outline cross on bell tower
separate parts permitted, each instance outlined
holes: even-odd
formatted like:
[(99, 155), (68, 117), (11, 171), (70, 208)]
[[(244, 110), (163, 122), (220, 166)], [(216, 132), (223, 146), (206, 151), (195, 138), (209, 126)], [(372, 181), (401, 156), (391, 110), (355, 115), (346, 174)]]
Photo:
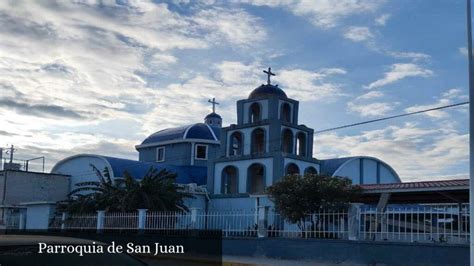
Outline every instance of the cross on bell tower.
[(207, 101), (212, 104), (212, 112), (215, 113), (215, 106), (220, 104), (217, 102), (216, 102), (215, 98), (212, 98), (212, 100), (210, 99)]
[(267, 74), (267, 85), (270, 85), (271, 84), (270, 77), (272, 76), (276, 76), (274, 75), (276, 74), (271, 72), (271, 67), (269, 67), (267, 72), (266, 70), (262, 71)]

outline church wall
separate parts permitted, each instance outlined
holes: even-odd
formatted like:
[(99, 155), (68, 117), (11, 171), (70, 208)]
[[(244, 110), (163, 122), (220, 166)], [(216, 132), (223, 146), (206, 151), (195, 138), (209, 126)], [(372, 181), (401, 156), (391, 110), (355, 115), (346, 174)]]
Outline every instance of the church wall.
[(377, 163), (379, 163), (375, 161), (370, 159), (363, 159), (364, 166), (363, 167), (363, 180), (364, 184), (376, 184), (377, 182)]
[[(184, 143), (176, 143), (156, 146), (152, 147), (142, 148), (139, 151), (139, 160), (149, 162), (156, 162), (157, 157), (156, 153), (157, 147), (165, 147), (165, 159), (162, 163), (166, 164), (175, 165), (190, 165), (191, 159), (191, 144), (183, 142)], [(207, 166), (206, 164), (202, 166)]]
[(90, 165), (92, 164), (100, 170), (104, 169), (108, 166), (105, 160), (99, 157), (91, 156), (81, 156), (66, 161), (57, 165), (54, 170), (54, 173), (62, 174), (71, 176), (70, 178), (69, 191), (76, 188), (75, 184), (82, 182), (91, 181), (98, 181), (98, 178), (93, 170)]
[(265, 167), (265, 186), (271, 186), (273, 179), (273, 158), (262, 158), (260, 159), (244, 160), (228, 162), (221, 162), (215, 163), (214, 182), (214, 186), (213, 190), (215, 194), (220, 194), (222, 177), (222, 172), (225, 167), (230, 166), (235, 166), (238, 170), (238, 177), (239, 193), (247, 193), (247, 173), (249, 166), (255, 163), (262, 163)]
[(208, 211), (230, 211), (234, 210), (245, 211), (254, 211), (260, 206), (266, 206), (273, 207), (274, 203), (266, 196), (254, 197), (245, 195), (241, 197), (233, 197), (211, 198), (208, 204)]
[(380, 169), (380, 183), (396, 183), (401, 182), (392, 174), (394, 173), (385, 166), (386, 165), (381, 164)]
[(357, 160), (353, 160), (346, 164), (341, 168), (337, 170), (334, 174), (335, 176), (346, 177), (350, 178), (351, 179), (353, 184), (360, 184), (360, 159), (355, 159)]

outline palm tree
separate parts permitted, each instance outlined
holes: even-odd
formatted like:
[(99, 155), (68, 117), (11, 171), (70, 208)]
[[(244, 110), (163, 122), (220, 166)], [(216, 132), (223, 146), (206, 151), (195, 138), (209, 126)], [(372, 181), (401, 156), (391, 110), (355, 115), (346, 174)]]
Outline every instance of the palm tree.
[(177, 175), (166, 170), (159, 171), (154, 168), (150, 168), (146, 175), (140, 180), (135, 179), (127, 172), (124, 173), (124, 178), (112, 180), (110, 177), (110, 170), (106, 167), (102, 172), (95, 166), (91, 164), (91, 167), (98, 177), (99, 181), (93, 181), (83, 182), (76, 184), (77, 188), (70, 192), (69, 199), (59, 203), (58, 211), (65, 211), (69, 213), (85, 213), (94, 212), (98, 210), (127, 212), (142, 209), (146, 209), (154, 211), (175, 211), (179, 210), (188, 211), (184, 203), (184, 198), (193, 197), (188, 193), (181, 191), (175, 181)]

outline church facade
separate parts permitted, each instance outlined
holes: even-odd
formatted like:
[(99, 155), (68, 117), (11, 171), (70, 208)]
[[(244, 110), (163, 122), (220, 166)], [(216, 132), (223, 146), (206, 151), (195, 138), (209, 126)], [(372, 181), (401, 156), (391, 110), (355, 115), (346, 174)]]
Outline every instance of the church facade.
[(360, 156), (320, 160), (313, 157), (313, 144), (314, 130), (299, 123), (299, 102), (288, 97), (284, 91), (276, 85), (271, 84), (270, 77), (273, 73), (269, 70), (264, 72), (268, 75), (267, 84), (263, 84), (250, 92), (248, 98), (237, 101), (237, 123), (222, 128), (222, 117), (215, 112), (216, 99), (208, 100), (213, 106), (212, 112), (205, 117), (204, 122), (172, 128), (163, 129), (151, 135), (135, 147), (139, 154), (138, 161), (91, 154), (81, 154), (66, 158), (57, 163), (51, 173), (71, 175), (71, 190), (75, 183), (97, 179), (95, 172), (90, 170), (91, 164), (101, 168), (109, 168), (113, 174), (113, 178), (121, 178), (125, 171), (132, 173), (135, 178), (141, 179), (150, 167), (169, 170), (178, 174), (177, 183), (184, 184), (193, 184), (210, 195), (211, 202), (201, 200), (197, 205), (213, 210), (257, 207), (263, 201), (270, 203), (265, 195), (265, 189), (287, 174), (324, 174), (332, 176), (342, 176), (350, 178), (354, 184), (368, 184), (397, 183), (402, 182), (396, 172), (386, 163), (374, 157)]

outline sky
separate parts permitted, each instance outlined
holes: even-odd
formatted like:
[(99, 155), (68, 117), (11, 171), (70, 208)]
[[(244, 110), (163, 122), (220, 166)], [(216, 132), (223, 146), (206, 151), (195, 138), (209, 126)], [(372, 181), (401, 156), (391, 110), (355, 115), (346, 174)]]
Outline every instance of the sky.
[[(46, 170), (50, 169), (58, 160), (79, 153), (92, 153), (134, 159), (139, 157), (134, 147), (150, 134), (161, 129), (202, 121), (212, 108), (206, 101), (214, 96), (220, 104), (216, 110), (223, 117), (225, 126), (236, 122), (236, 100), (246, 98), (251, 91), (267, 80), (262, 70), (271, 67), (276, 76), (271, 80), (282, 88), (290, 98), (300, 101), (299, 122), (317, 130), (464, 101), (468, 100), (466, 32), (465, 25), (465, 0), (332, 0), (164, 1), (85, 1), (0, 1), (0, 147), (15, 144), (17, 158), (46, 157)], [(314, 138), (314, 158), (321, 159), (360, 155), (375, 156), (391, 165), (404, 181), (468, 178), (468, 110), (465, 106), (317, 134)]]

